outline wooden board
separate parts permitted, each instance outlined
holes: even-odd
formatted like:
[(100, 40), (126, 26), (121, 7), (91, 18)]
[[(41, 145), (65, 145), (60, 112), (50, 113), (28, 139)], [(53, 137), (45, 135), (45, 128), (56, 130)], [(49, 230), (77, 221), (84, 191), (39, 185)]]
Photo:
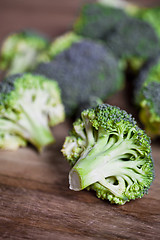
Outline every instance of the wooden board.
[[(57, 142), (53, 145), (45, 149), (41, 155), (37, 153), (34, 149), (29, 148), (21, 149), (16, 152), (8, 151), (0, 151), (0, 239), (39, 239), (61, 239), (67, 240), (96, 239), (131, 239), (135, 240), (160, 239), (160, 144), (158, 140), (152, 144), (156, 175), (155, 180), (149, 191), (149, 194), (140, 199), (127, 203), (122, 206), (118, 206), (112, 205), (108, 202), (97, 199), (94, 193), (85, 191), (75, 192), (68, 189), (68, 178), (69, 166), (63, 157), (60, 151), (66, 135), (71, 127), (71, 121), (67, 120), (53, 129)], [(27, 15), (26, 9), (30, 10), (31, 16), (35, 10), (35, 16), (44, 16), (33, 23), (33, 27), (44, 30), (52, 36), (64, 31), (70, 22), (74, 19), (75, 13), (82, 1), (60, 1), (61, 3), (54, 1), (52, 5), (50, 0), (44, 1), (36, 0), (31, 8), (33, 0), (25, 1), (16, 0), (12, 2), (8, 0), (1, 0), (0, 5), (0, 18), (6, 21), (6, 29), (4, 24), (0, 32), (1, 39), (7, 32), (16, 30), (16, 23), (18, 23), (18, 28), (22, 26), (26, 27), (30, 19)], [(130, 104), (130, 96), (127, 90), (117, 94), (107, 102), (117, 105), (136, 115), (136, 111)], [(50, 20), (52, 14), (51, 7), (54, 7), (55, 16), (53, 13), (53, 29)], [(13, 21), (8, 17), (12, 15)], [(39, 5), (37, 12), (35, 8)], [(46, 17), (48, 11), (49, 19)]]

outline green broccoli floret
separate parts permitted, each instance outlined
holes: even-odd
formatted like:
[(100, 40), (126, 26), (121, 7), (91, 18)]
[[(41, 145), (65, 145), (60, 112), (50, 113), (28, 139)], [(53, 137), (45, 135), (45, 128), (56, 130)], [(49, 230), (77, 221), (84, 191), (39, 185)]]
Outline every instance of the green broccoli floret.
[(38, 59), (42, 52), (46, 50), (49, 44), (49, 42), (47, 38), (43, 36), (42, 35), (30, 30), (27, 30), (16, 33), (15, 33), (7, 37), (4, 41), (2, 45), (0, 56), (0, 69), (7, 71), (8, 76), (9, 75), (13, 74), (20, 73), (32, 70), (36, 66), (39, 61)]
[(125, 111), (120, 109), (117, 107), (106, 104), (103, 104), (93, 108), (88, 109), (82, 112), (81, 119), (78, 119), (73, 125), (73, 129), (69, 136), (66, 139), (63, 146), (62, 151), (64, 155), (69, 162), (72, 168), (69, 174), (69, 179), (70, 189), (77, 191), (81, 190), (85, 188), (96, 191), (97, 196), (98, 198), (107, 199), (112, 203), (120, 204), (121, 205), (132, 199), (141, 198), (148, 190), (154, 178), (154, 170), (151, 152), (150, 140), (143, 130), (138, 127), (136, 122), (132, 116)]
[(140, 112), (139, 114), (141, 122), (144, 124), (146, 132), (153, 138), (159, 136), (160, 136), (160, 104), (159, 106), (160, 100), (160, 56), (158, 53), (158, 55), (153, 58), (152, 58), (145, 64), (135, 82), (134, 97), (135, 104), (140, 107)]
[(0, 132), (3, 131), (7, 132), (12, 135), (17, 135), (29, 142), (33, 144), (38, 150), (42, 150), (43, 147), (53, 142), (54, 140), (51, 131), (49, 127), (58, 124), (64, 120), (64, 108), (61, 102), (60, 90), (56, 81), (50, 80), (42, 76), (34, 75), (25, 73), (27, 74), (19, 74), (10, 76), (0, 83)]
[(103, 4), (99, 3), (94, 3), (85, 5), (82, 10), (81, 14), (74, 27), (74, 30), (77, 34), (94, 39), (98, 39), (103, 41), (115, 56), (126, 61), (126, 66), (129, 61), (130, 68), (136, 72), (143, 64), (148, 58), (156, 53), (159, 48), (159, 42), (158, 37), (151, 25), (141, 20), (131, 16), (122, 5), (120, 0), (121, 9), (114, 6), (114, 0), (113, 3), (107, 6)]
[(40, 74), (41, 74), (51, 79), (55, 79), (59, 84), (62, 91), (62, 101), (65, 106), (66, 114), (69, 116), (73, 116), (82, 102), (88, 102), (89, 97), (93, 96), (98, 97), (104, 100), (111, 95), (123, 87), (124, 81), (123, 73), (119, 64), (119, 63), (104, 45), (90, 40), (85, 39), (77, 43), (72, 44), (70, 48), (57, 55), (54, 60), (48, 63), (41, 63), (34, 72)]

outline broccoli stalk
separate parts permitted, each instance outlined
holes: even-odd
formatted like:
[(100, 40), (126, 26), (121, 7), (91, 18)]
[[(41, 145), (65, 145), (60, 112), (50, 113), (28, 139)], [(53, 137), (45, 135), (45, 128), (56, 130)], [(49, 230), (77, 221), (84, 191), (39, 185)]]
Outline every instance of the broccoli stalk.
[(73, 130), (70, 137), (67, 137), (62, 150), (64, 155), (73, 167), (69, 174), (69, 179), (70, 189), (77, 191), (81, 190), (85, 188), (92, 189), (97, 192), (98, 197), (109, 199), (112, 203), (124, 204), (125, 202), (138, 197), (142, 197), (144, 193), (146, 193), (153, 179), (153, 166), (151, 154), (150, 141), (143, 131), (137, 127), (136, 123), (132, 117), (124, 111), (123, 111), (118, 108), (107, 105), (100, 105), (93, 109), (86, 110), (82, 112), (82, 119), (75, 122)]
[(20, 147), (25, 147), (26, 145), (26, 141), (24, 139), (17, 135), (11, 134), (7, 131), (0, 131), (0, 147), (1, 149), (10, 150), (16, 150)]
[[(123, 193), (125, 188), (125, 178), (128, 183), (130, 187), (131, 180), (127, 177), (128, 173), (136, 185), (137, 180), (139, 182), (143, 182), (144, 180), (142, 176), (146, 174), (138, 167), (143, 164), (143, 160), (131, 161), (126, 161), (129, 155), (133, 155), (133, 157), (137, 158), (137, 151), (140, 151), (135, 144), (133, 140), (129, 138), (129, 133), (125, 140), (121, 136), (117, 141), (117, 135), (113, 134), (111, 138), (109, 133), (100, 137), (94, 145), (85, 150), (80, 158), (73, 168), (70, 173), (70, 188), (74, 190), (80, 190), (85, 188), (93, 183), (98, 182), (111, 191), (114, 195), (119, 197), (123, 197)], [(106, 179), (114, 175), (118, 182), (116, 186), (106, 180)], [(138, 174), (141, 173), (141, 175)]]
[(18, 101), (19, 109), (21, 112), (19, 116), (19, 119), (17, 119), (17, 115), (13, 113), (7, 112), (3, 114), (3, 118), (7, 118), (8, 120), (4, 119), (0, 119), (0, 123), (1, 123), (0, 129), (5, 130), (7, 130), (20, 135), (21, 136), (22, 136), (30, 142), (37, 147), (38, 150), (41, 150), (43, 146), (45, 146), (53, 142), (55, 140), (54, 139), (48, 125), (48, 123), (47, 114), (46, 116), (42, 114), (43, 108), (41, 111), (39, 107), (43, 106), (40, 101), (34, 102), (32, 102), (32, 95), (30, 95), (30, 91), (26, 91), (22, 98)]
[(17, 134), (28, 140), (31, 143), (40, 151), (42, 150), (42, 147), (54, 142), (54, 139), (48, 126), (47, 119), (43, 118), (35, 109), (33, 106), (29, 110), (27, 106), (23, 106), (23, 104), (20, 104), (22, 113), (19, 120), (13, 117), (13, 113), (11, 117), (9, 113), (2, 116), (8, 118), (8, 120), (4, 119), (0, 119), (0, 130), (4, 131), (8, 131), (12, 133)]

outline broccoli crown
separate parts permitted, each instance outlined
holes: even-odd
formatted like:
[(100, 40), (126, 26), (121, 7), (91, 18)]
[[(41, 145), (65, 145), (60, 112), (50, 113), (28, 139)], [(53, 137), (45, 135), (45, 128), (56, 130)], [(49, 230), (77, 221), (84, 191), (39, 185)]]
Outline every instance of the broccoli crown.
[(96, 108), (91, 108), (83, 111), (80, 118), (73, 125), (73, 129), (70, 134), (66, 139), (63, 146), (62, 151), (64, 155), (69, 162), (72, 168), (69, 174), (70, 189), (77, 191), (87, 188), (89, 190), (95, 190), (99, 198), (108, 199), (111, 203), (122, 204), (132, 199), (141, 198), (148, 190), (154, 178), (154, 172), (153, 161), (151, 153), (150, 138), (138, 127), (136, 122), (132, 116), (125, 111), (117, 107), (106, 104), (96, 106)]
[(81, 102), (87, 102), (90, 96), (95, 96), (100, 98), (103, 100), (114, 93), (122, 87), (124, 79), (123, 74), (119, 66), (119, 63), (107, 49), (104, 45), (90, 40), (85, 40), (75, 43), (68, 49), (64, 51), (60, 54), (56, 56), (54, 60), (49, 63), (43, 63), (39, 65), (35, 71), (35, 73), (41, 74), (51, 79), (52, 78), (58, 81), (60, 87), (62, 91), (62, 99), (65, 106), (66, 114), (71, 116), (76, 111)]
[(76, 42), (80, 42), (82, 39), (83, 38), (77, 35), (73, 32), (69, 32), (65, 33), (65, 34), (61, 36), (56, 38), (50, 45), (48, 52), (50, 59), (53, 59), (54, 57), (70, 47), (71, 47), (72, 44)]
[(12, 134), (16, 134), (32, 144), (40, 150), (46, 145), (50, 143), (54, 140), (49, 126), (53, 126), (64, 120), (64, 110), (63, 106), (61, 102), (60, 90), (56, 81), (50, 80), (42, 76), (34, 75), (25, 73), (27, 74), (19, 74), (8, 77), (4, 81), (0, 83), (0, 120), (1, 122), (0, 131), (7, 131)]
[(139, 19), (128, 17), (127, 21), (123, 22), (119, 22), (119, 26), (113, 31), (108, 35), (108, 33), (104, 38), (104, 40), (107, 45), (115, 55), (115, 56), (119, 57), (123, 57), (126, 59), (138, 58), (138, 57), (145, 60), (157, 53), (158, 52), (159, 48), (158, 38), (153, 28), (147, 23)]
[(46, 38), (42, 35), (30, 30), (25, 30), (27, 31), (22, 31), (11, 35), (7, 38), (4, 41), (2, 45), (0, 60), (0, 68), (4, 70), (7, 70), (7, 73), (11, 75), (16, 73), (23, 72), (31, 70), (35, 67), (36, 63), (36, 61), (39, 56), (48, 46), (49, 42), (47, 38)]
[(151, 7), (153, 8), (149, 7), (151, 8), (140, 8), (136, 11), (135, 16), (149, 23), (150, 24), (151, 24), (158, 36), (160, 39), (160, 7)]
[(104, 35), (108, 34), (116, 27), (119, 22), (123, 22), (127, 20), (127, 16), (124, 12), (123, 10), (117, 8), (106, 6), (102, 4), (98, 3), (91, 3), (89, 4), (85, 4), (82, 9), (79, 17), (76, 22), (74, 26), (74, 31), (78, 34), (87, 37), (95, 39), (101, 39), (103, 40)]

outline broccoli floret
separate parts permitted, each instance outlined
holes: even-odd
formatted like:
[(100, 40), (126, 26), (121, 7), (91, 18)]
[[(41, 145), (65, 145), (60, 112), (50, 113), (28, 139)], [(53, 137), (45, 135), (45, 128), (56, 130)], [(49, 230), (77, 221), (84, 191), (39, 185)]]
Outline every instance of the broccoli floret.
[(127, 8), (128, 4), (120, 2), (119, 1), (121, 8), (116, 7), (109, 1), (110, 5), (106, 6), (106, 5), (100, 3), (90, 4), (85, 5), (81, 12), (81, 14), (74, 27), (74, 31), (78, 34), (80, 34), (83, 36), (92, 38), (102, 40), (116, 57), (124, 60), (133, 71), (137, 72), (143, 64), (148, 58), (156, 53), (159, 48), (159, 42), (158, 37), (151, 25), (141, 20), (131, 16), (131, 14), (128, 14), (128, 8), (133, 9), (132, 5)]
[(112, 203), (120, 204), (121, 205), (132, 199), (141, 198), (148, 190), (154, 178), (154, 170), (151, 152), (150, 139), (145, 133), (145, 132), (138, 127), (136, 122), (132, 116), (125, 111), (120, 109), (117, 107), (106, 104), (102, 104), (95, 108), (91, 108), (83, 111), (80, 118), (73, 125), (73, 129), (69, 136), (65, 140), (62, 151), (72, 168), (69, 174), (69, 179), (70, 189), (77, 191), (81, 190), (85, 188), (96, 191), (98, 198), (107, 199)]
[(42, 76), (34, 75), (28, 73), (24, 74), (19, 74), (10, 76), (0, 83), (0, 131), (4, 131), (14, 135), (15, 134), (19, 136), (25, 140), (31, 143), (40, 151), (45, 146), (53, 142), (54, 140), (51, 131), (49, 127), (58, 124), (64, 120), (64, 108), (61, 102), (60, 90), (56, 81), (50, 80)]
[(55, 79), (59, 84), (62, 91), (62, 101), (65, 106), (66, 114), (71, 117), (77, 110), (79, 106), (82, 102), (88, 102), (89, 97), (93, 96), (98, 97), (104, 100), (111, 95), (123, 87), (124, 80), (123, 73), (119, 64), (119, 63), (107, 49), (104, 45), (90, 40), (85, 39), (80, 42), (72, 44), (70, 48), (64, 51), (60, 54), (56, 56), (54, 60), (48, 63), (43, 63), (39, 65), (35, 71), (35, 73), (41, 74), (51, 79)]
[(134, 97), (135, 104), (140, 107), (140, 112), (139, 114), (141, 122), (144, 124), (146, 132), (153, 138), (159, 136), (160, 136), (160, 108), (159, 104), (160, 100), (160, 56), (158, 53), (158, 55), (153, 58), (152, 58), (145, 64), (135, 82)]
[(13, 74), (20, 73), (32, 70), (36, 66), (39, 61), (38, 59), (42, 52), (46, 50), (49, 44), (49, 40), (47, 38), (40, 34), (30, 30), (25, 30), (20, 32), (12, 34), (5, 39), (2, 45), (0, 56), (0, 68), (3, 70), (7, 71), (8, 76), (9, 75)]

